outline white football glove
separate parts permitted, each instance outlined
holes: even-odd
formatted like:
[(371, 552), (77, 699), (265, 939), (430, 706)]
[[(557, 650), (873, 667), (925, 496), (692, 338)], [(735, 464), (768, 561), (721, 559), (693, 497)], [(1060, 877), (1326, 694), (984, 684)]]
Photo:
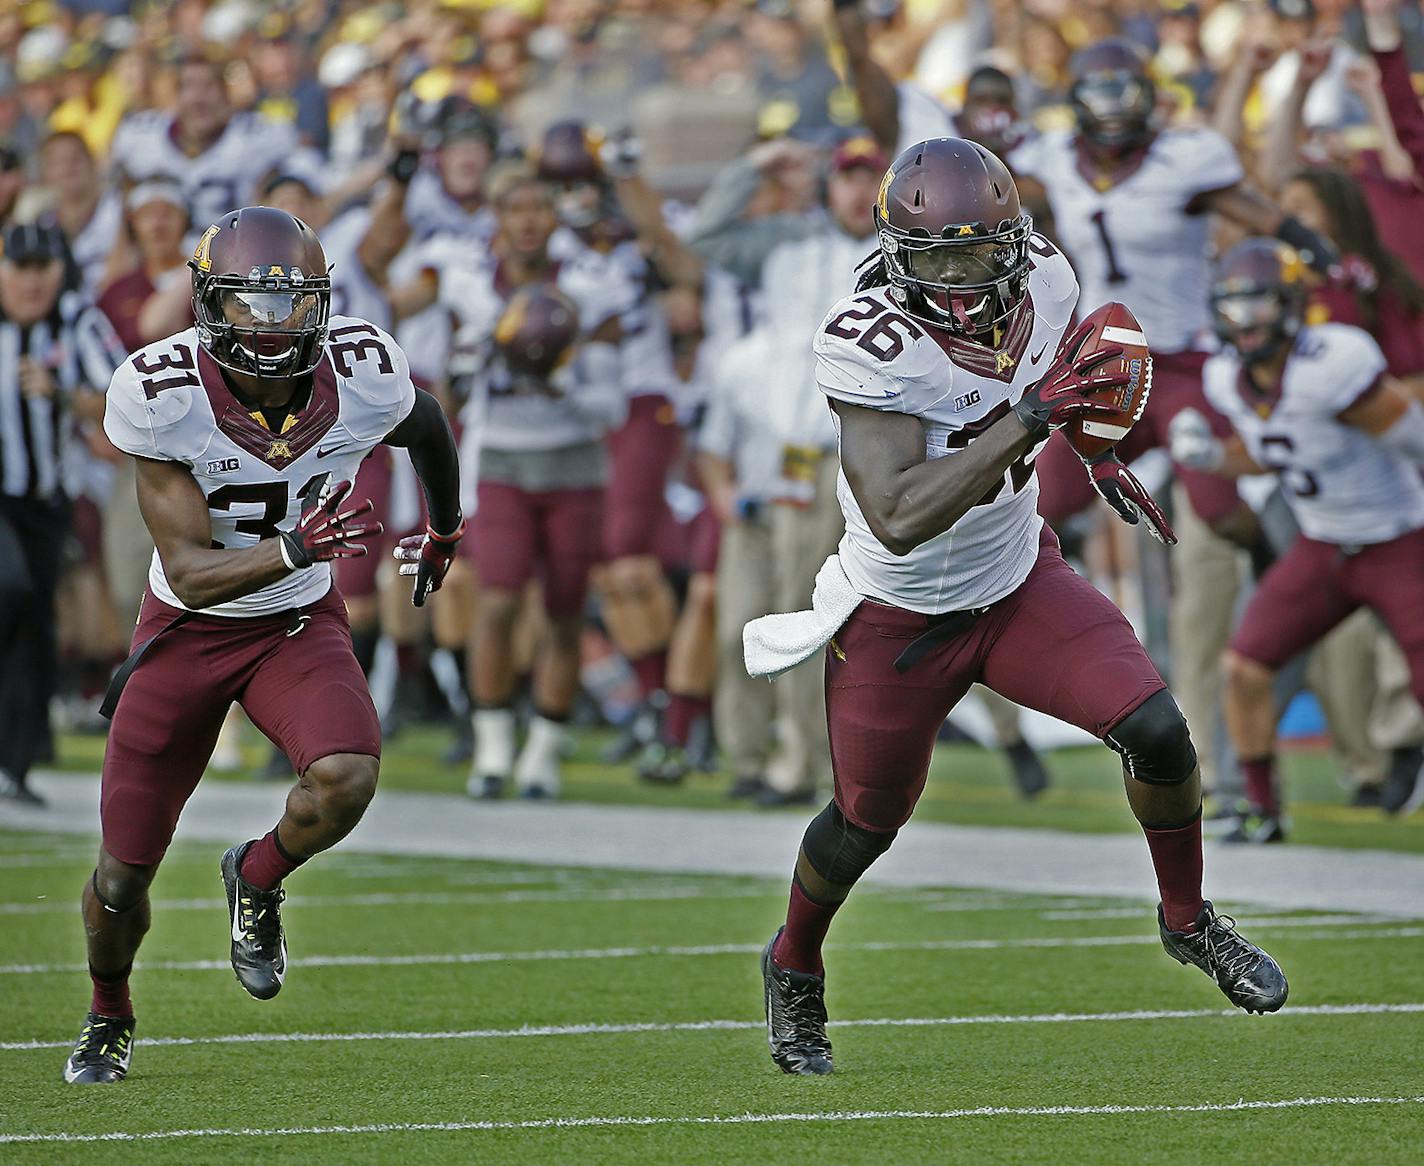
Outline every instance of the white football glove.
[(1173, 460), (1188, 468), (1210, 472), (1220, 467), (1224, 459), (1224, 446), (1221, 440), (1213, 434), (1208, 420), (1198, 411), (1192, 408), (1185, 408), (1175, 415), (1169, 425), (1168, 431), (1170, 454)]

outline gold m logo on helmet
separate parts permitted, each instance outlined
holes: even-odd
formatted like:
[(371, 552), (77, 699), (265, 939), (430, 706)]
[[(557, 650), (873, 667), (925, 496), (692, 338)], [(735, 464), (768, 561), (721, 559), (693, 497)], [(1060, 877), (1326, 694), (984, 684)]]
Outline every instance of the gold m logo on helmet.
[(1299, 252), (1291, 248), (1283, 246), (1279, 248), (1281, 277), (1282, 281), (1289, 286), (1300, 283), (1304, 274), (1304, 264)]
[(893, 167), (887, 169), (883, 177), (878, 196), (877, 203), (878, 212), (882, 219), (888, 218), (888, 191), (894, 177)]
[(198, 243), (193, 255), (193, 262), (198, 269), (205, 272), (211, 270), (211, 248), (212, 240), (222, 228), (215, 224), (207, 228)]
[(957, 236), (961, 237), (971, 235), (974, 233), (974, 229), (970, 224), (965, 224), (960, 226), (957, 232)]

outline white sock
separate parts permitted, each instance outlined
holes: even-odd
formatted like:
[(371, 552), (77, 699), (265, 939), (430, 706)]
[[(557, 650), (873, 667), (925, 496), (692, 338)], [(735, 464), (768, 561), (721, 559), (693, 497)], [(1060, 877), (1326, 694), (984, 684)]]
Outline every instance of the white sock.
[(564, 724), (537, 715), (531, 720), (528, 737), (515, 767), (515, 782), (521, 790), (539, 786), (547, 796), (557, 796), (561, 783), (560, 759), (568, 734)]
[(474, 778), (490, 776), (507, 779), (514, 767), (516, 748), (516, 722), (513, 710), (508, 708), (476, 708), (472, 714), (475, 749), (472, 771)]

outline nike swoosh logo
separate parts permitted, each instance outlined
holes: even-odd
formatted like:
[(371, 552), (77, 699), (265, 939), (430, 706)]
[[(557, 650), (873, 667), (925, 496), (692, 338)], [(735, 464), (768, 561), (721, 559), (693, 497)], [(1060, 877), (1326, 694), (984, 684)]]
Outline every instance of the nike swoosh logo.
[(241, 893), (238, 889), (234, 894), (233, 913), (231, 935), (233, 940), (239, 942), (245, 940), (246, 936), (245, 930), (241, 925)]
[(319, 459), (341, 451), (345, 447), (341, 446), (320, 448), (316, 452), (316, 457)]
[(1030, 363), (1037, 363), (1042, 357), (1046, 351), (1047, 345), (1047, 341), (1037, 353), (1032, 354)]

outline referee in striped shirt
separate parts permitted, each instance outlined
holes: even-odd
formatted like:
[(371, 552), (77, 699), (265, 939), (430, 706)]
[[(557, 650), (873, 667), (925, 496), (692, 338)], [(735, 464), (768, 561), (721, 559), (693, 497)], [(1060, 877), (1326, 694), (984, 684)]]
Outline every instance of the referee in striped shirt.
[(101, 420), (104, 389), (123, 352), (103, 316), (64, 286), (69, 251), (58, 226), (10, 225), (0, 237), (0, 798), (27, 804), (42, 804), (25, 782), (32, 764), (51, 749), (48, 711), (56, 670), (54, 597), (60, 573), (70, 511), (65, 486), (79, 452), (71, 438), (76, 419)]

